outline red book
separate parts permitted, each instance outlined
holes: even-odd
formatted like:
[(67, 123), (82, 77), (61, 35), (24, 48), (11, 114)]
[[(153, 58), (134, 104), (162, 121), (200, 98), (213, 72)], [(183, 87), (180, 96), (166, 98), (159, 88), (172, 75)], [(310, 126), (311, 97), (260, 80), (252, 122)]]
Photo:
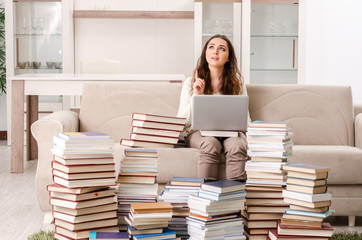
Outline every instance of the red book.
[(52, 161), (52, 168), (61, 171), (65, 173), (70, 173), (68, 174), (77, 173), (96, 172), (102, 172), (115, 171), (115, 165), (113, 162), (109, 164), (87, 164), (87, 161), (84, 161), (85, 164), (74, 165), (68, 166), (62, 164), (57, 161)]
[(150, 121), (146, 121), (133, 119), (131, 125), (135, 127), (139, 127), (156, 129), (174, 131), (179, 131), (179, 132), (183, 131), (184, 127), (185, 124), (177, 124), (161, 122)]
[(179, 139), (178, 137), (168, 137), (153, 135), (142, 134), (136, 133), (131, 133), (129, 138), (133, 140), (146, 141), (161, 143), (172, 144), (177, 144), (177, 143)]
[(161, 136), (166, 137), (174, 137), (179, 138), (180, 134), (180, 132), (174, 131), (161, 130), (149, 128), (139, 127), (132, 127), (132, 133), (142, 134), (147, 135)]

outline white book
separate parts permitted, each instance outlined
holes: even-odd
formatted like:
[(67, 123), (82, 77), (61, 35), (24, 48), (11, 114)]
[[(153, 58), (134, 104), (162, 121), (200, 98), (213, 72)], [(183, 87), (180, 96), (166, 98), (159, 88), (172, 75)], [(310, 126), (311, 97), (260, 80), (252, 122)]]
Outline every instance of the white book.
[(312, 194), (310, 194), (298, 192), (287, 190), (283, 190), (283, 196), (284, 198), (288, 198), (295, 199), (308, 202), (315, 202), (328, 201), (332, 199), (332, 195), (328, 193)]

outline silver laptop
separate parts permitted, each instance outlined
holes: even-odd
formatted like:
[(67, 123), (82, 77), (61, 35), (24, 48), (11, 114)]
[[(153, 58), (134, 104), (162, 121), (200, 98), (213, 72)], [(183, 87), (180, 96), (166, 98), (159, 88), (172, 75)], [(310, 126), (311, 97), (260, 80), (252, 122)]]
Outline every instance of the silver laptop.
[(244, 95), (194, 95), (192, 101), (191, 107), (192, 115), (192, 129), (197, 130), (207, 130), (230, 131), (247, 131), (248, 115), (248, 104), (249, 100), (248, 96)]

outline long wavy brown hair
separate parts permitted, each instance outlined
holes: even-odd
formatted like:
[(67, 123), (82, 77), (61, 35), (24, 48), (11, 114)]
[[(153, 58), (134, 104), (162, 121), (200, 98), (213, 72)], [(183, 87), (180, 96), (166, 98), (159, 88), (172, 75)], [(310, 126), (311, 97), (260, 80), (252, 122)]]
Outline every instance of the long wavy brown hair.
[(208, 45), (211, 40), (215, 38), (219, 38), (225, 40), (227, 43), (229, 51), (229, 61), (225, 63), (222, 78), (222, 85), (220, 91), (221, 94), (228, 95), (237, 95), (241, 93), (241, 87), (243, 83), (241, 74), (238, 68), (237, 64), (237, 60), (233, 46), (230, 40), (224, 35), (217, 34), (213, 36), (206, 42), (204, 46), (200, 57), (198, 60), (197, 66), (193, 74), (193, 83), (195, 82), (195, 78), (196, 70), (198, 73), (198, 77), (205, 80), (205, 87), (204, 94), (209, 95), (213, 94), (211, 86), (210, 69), (209, 71), (208, 63), (206, 60), (206, 52)]

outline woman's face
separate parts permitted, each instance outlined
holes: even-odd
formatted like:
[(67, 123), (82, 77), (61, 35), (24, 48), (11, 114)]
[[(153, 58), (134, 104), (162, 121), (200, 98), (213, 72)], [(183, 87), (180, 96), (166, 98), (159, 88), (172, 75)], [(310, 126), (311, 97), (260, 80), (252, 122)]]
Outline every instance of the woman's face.
[(220, 38), (214, 38), (208, 43), (206, 51), (206, 61), (208, 62), (209, 66), (218, 67), (223, 67), (225, 64), (229, 59), (229, 50), (228, 45), (226, 41)]

